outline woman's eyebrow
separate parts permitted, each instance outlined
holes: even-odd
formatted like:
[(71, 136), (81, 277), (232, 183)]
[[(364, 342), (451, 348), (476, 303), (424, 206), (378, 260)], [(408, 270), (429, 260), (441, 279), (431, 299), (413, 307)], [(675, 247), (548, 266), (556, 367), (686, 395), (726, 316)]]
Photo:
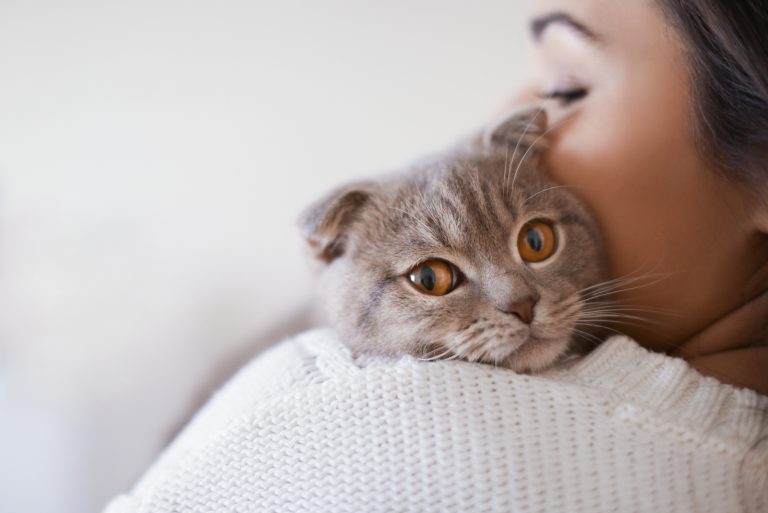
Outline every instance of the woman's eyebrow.
[(578, 21), (568, 14), (563, 12), (553, 12), (540, 17), (534, 18), (530, 23), (530, 31), (533, 38), (536, 42), (540, 40), (544, 32), (550, 25), (555, 24), (563, 25), (575, 31), (588, 40), (594, 42), (600, 42), (601, 38), (584, 24)]

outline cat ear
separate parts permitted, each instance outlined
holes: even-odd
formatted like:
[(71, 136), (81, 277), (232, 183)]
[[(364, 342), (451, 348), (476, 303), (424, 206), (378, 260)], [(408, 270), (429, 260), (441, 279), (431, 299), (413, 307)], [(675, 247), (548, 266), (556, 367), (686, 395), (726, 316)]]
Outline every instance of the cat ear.
[(484, 143), (488, 146), (507, 146), (527, 148), (533, 147), (538, 148), (544, 148), (543, 137), (547, 129), (547, 114), (541, 106), (528, 106), (517, 110), (492, 126), (484, 135)]
[(299, 220), (299, 226), (313, 256), (327, 263), (342, 255), (344, 251), (344, 244), (349, 230), (354, 221), (359, 218), (360, 212), (370, 200), (375, 188), (374, 183), (359, 183), (345, 186), (335, 190), (303, 212)]

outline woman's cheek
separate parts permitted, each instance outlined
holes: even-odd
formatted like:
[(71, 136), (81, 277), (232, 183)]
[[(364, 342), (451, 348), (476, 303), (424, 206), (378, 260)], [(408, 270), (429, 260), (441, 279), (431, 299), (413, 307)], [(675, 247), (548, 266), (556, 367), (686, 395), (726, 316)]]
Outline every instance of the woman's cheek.
[(553, 139), (546, 161), (550, 173), (556, 181), (573, 187), (574, 192), (586, 202), (595, 216), (616, 274), (629, 273), (642, 264), (641, 256), (662, 251), (664, 242), (659, 238), (660, 230), (669, 217), (669, 206), (675, 203), (681, 184), (672, 176), (675, 172), (672, 143), (664, 138), (659, 131), (631, 123), (632, 117), (638, 115), (630, 110), (622, 115), (597, 110), (587, 111), (586, 107), (562, 126)]

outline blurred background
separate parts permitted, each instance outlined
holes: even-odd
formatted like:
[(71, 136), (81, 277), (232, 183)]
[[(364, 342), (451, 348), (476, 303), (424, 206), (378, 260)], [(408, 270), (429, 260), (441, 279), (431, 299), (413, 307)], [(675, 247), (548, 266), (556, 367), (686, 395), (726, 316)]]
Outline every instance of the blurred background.
[(112, 495), (128, 490), (186, 418), (217, 385), (263, 346), (305, 325), (312, 280), (294, 220), (303, 207), (339, 183), (392, 169), (446, 145), (491, 119), (514, 91), (524, 65), (524, 1), (389, 0), (385, 2), (334, 0), (301, 1), (1, 0), (0, 15), (0, 512), (98, 512)]

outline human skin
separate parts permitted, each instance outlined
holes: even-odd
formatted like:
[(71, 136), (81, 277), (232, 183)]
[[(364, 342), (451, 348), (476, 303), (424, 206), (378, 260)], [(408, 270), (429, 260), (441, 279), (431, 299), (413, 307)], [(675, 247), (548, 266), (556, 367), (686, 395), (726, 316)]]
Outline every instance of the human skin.
[[(593, 211), (603, 235), (614, 277), (629, 277), (616, 296), (618, 313), (642, 317), (643, 321), (628, 318), (612, 325), (649, 349), (685, 358), (697, 369), (724, 382), (768, 393), (768, 292), (768, 207), (756, 200), (768, 190), (747, 189), (710, 165), (694, 142), (690, 80), (684, 46), (657, 4), (650, 0), (536, 0), (530, 8), (530, 21), (541, 20), (555, 13), (567, 14), (548, 24), (537, 23), (538, 34), (532, 33), (531, 74), (510, 107), (543, 100), (553, 125), (545, 162), (550, 174), (581, 197)], [(584, 91), (567, 102), (560, 98), (540, 99), (553, 91)], [(589, 34), (572, 25), (568, 18), (577, 21)]]

